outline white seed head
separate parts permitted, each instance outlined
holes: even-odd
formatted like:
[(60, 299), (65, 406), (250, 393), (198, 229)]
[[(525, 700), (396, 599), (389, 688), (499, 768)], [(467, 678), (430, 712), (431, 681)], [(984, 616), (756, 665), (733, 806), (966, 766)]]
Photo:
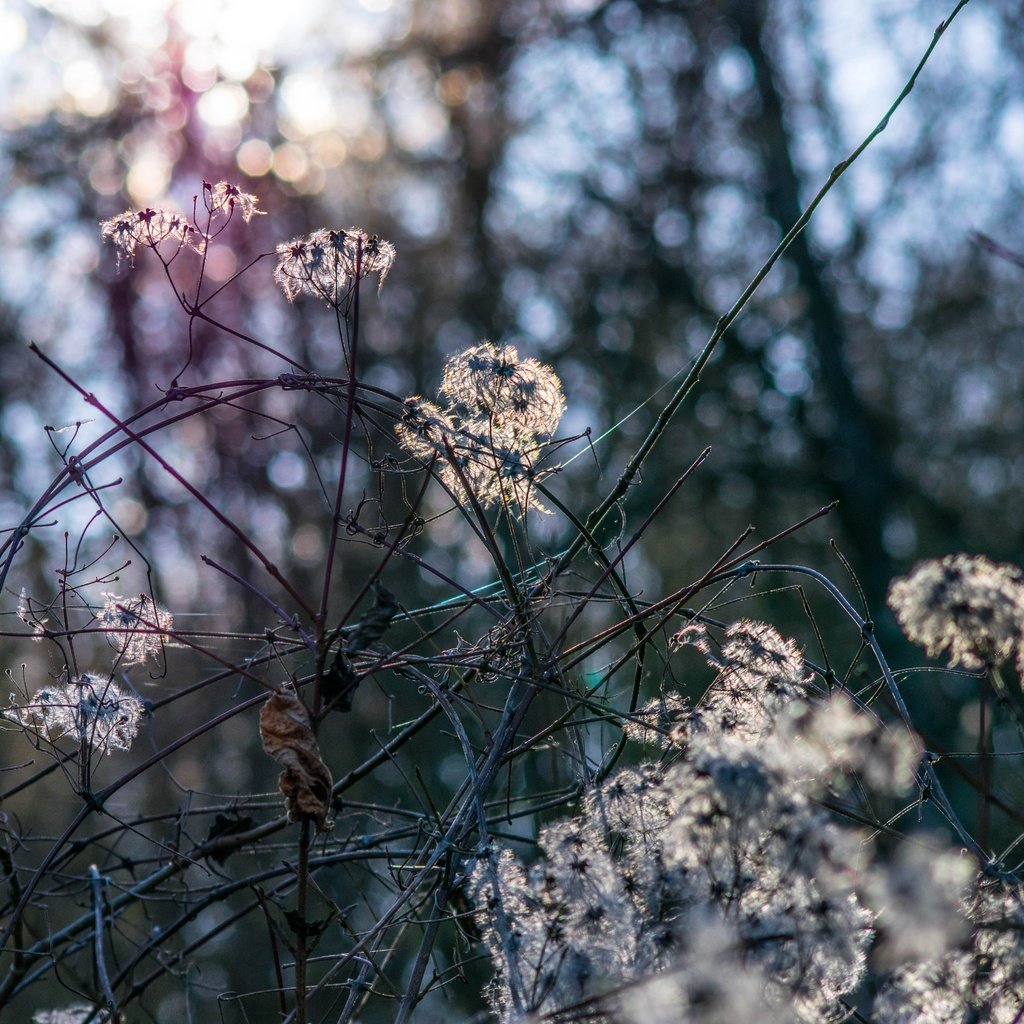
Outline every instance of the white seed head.
[(33, 724), (43, 732), (51, 742), (68, 736), (96, 751), (110, 753), (114, 750), (129, 750), (136, 735), (145, 709), (140, 700), (117, 685), (106, 675), (85, 674), (65, 682), (38, 689), (28, 704), (14, 705), (5, 712), (5, 717), (24, 725)]
[(101, 237), (112, 242), (116, 247), (118, 265), (123, 259), (132, 264), (138, 247), (147, 247), (155, 249), (163, 243), (168, 242), (179, 250), (185, 245), (201, 253), (205, 245), (204, 237), (191, 226), (182, 215), (162, 209), (147, 208), (143, 210), (129, 210), (100, 223)]
[(155, 604), (152, 598), (144, 594), (137, 598), (128, 599), (114, 594), (104, 593), (104, 605), (96, 614), (97, 622), (104, 628), (108, 642), (115, 649), (117, 661), (126, 666), (143, 663), (146, 659), (159, 657), (166, 641), (166, 635), (173, 627), (173, 616), (169, 611)]
[(959, 554), (919, 563), (909, 574), (894, 581), (889, 590), (888, 602), (908, 638), (924, 647), (931, 657), (947, 652), (951, 663), (973, 669), (993, 667), (1014, 656), (1024, 665), (1024, 575), (1014, 566), (993, 563), (983, 556)]
[(378, 292), (395, 261), (396, 251), (393, 245), (375, 235), (370, 237), (362, 229), (353, 227), (346, 230), (321, 229), (277, 246), (276, 250), (278, 261), (274, 273), (274, 279), (290, 302), (302, 294), (319, 298), (333, 308), (338, 308), (346, 303), (356, 282), (374, 274), (378, 275)]

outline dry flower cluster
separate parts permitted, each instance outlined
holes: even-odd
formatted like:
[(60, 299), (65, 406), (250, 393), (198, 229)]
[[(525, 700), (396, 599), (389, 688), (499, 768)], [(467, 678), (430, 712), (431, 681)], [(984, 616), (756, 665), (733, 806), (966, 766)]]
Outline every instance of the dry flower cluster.
[(439, 394), (442, 406), (417, 396), (407, 399), (403, 419), (396, 429), (400, 445), (427, 465), (440, 464), (440, 481), (457, 500), (476, 499), (483, 507), (502, 506), (522, 516), (530, 508), (547, 512), (535, 496), (535, 486), (545, 473), (538, 463), (544, 451), (544, 440), (556, 431), (565, 403), (560, 381), (551, 367), (531, 358), (521, 358), (515, 346), (496, 347), (488, 341), (447, 359)]
[(1015, 659), (1020, 670), (1024, 671), (1024, 574), (1015, 566), (994, 563), (983, 556), (958, 554), (920, 563), (907, 576), (894, 581), (890, 589), (889, 602), (908, 638), (924, 646), (930, 657), (947, 652), (952, 665), (960, 664), (969, 669), (993, 668), (1010, 659)]
[(395, 259), (395, 250), (392, 244), (375, 236), (369, 236), (359, 228), (352, 227), (346, 230), (321, 229), (277, 246), (278, 261), (273, 277), (289, 301), (303, 295), (319, 298), (333, 308), (341, 308), (350, 298), (354, 283), (373, 274), (378, 274), (378, 290), (382, 287)]
[[(84, 1001), (62, 998), (32, 1012), (35, 1024), (169, 1019), (149, 993), (218, 966), (215, 936), (235, 925), (267, 937), (263, 980), (245, 979), (243, 1018), (296, 1023), (385, 1019), (404, 1024), (486, 961), (488, 1006), (499, 1021), (622, 1024), (1008, 1023), (1024, 1019), (1024, 908), (1011, 843), (1000, 857), (971, 837), (918, 736), (872, 628), (829, 581), (807, 569), (755, 561), (765, 545), (717, 556), (705, 577), (662, 600), (647, 600), (627, 586), (624, 559), (639, 536), (603, 545), (594, 534), (637, 477), (641, 456), (588, 518), (549, 496), (569, 537), (554, 554), (533, 542), (527, 517), (544, 485), (566, 401), (556, 370), (508, 345), (484, 341), (446, 359), (435, 401), (362, 387), (357, 354), (360, 284), (372, 275), (382, 284), (396, 259), (392, 243), (355, 228), (317, 231), (266, 251), (284, 298), (317, 297), (334, 310), (348, 378), (295, 373), (169, 389), (149, 408), (145, 435), (112, 412), (109, 432), (64, 460), (53, 485), (0, 544), (0, 581), (6, 580), (24, 538), (76, 493), (107, 509), (89, 474), (132, 442), (248, 552), (261, 574), (203, 559), (273, 616), (252, 633), (183, 631), (150, 593), (128, 598), (108, 591), (119, 575), (100, 572), (77, 586), (64, 566), (57, 593), (43, 599), (20, 593), (18, 638), (44, 644), (61, 663), (46, 686), (23, 684), (3, 714), (68, 782), (80, 807), (53, 839), (5, 821), (0, 862), (6, 893), (0, 1013), (59, 975)], [(146, 438), (183, 418), (230, 406), (258, 392), (305, 391), (343, 417), (329, 543), (315, 597), (306, 596), (219, 504), (192, 486)], [(908, 637), (969, 670), (986, 670), (1008, 698), (997, 670), (1006, 661), (1024, 667), (1024, 575), (975, 555), (923, 563), (893, 585), (889, 600)], [(847, 673), (812, 664), (796, 642), (762, 621), (714, 622), (716, 588), (775, 573), (814, 579), (855, 624)], [(167, 271), (185, 249), (201, 262), (236, 213), (244, 224), (260, 213), (256, 197), (225, 181), (203, 186), (190, 219), (159, 209), (126, 212), (100, 225), (122, 262), (149, 248)], [(194, 770), (216, 728), (238, 717), (263, 749), (265, 791), (276, 764), (278, 792), (183, 793), (173, 756), (184, 749)], [(494, 584), (471, 591), (433, 564), (421, 510), (432, 481), (446, 493), (465, 537), (491, 559)], [(357, 734), (331, 746), (323, 738), (372, 686), (416, 700), (411, 718), (394, 725), (354, 764)], [(374, 501), (405, 524), (397, 534), (370, 530), (347, 507), (349, 458), (364, 458), (384, 480)], [(214, 669), (153, 703), (136, 696), (129, 674), (187, 665), (184, 649)], [(111, 808), (122, 788), (165, 770), (173, 802), (153, 813)], [(399, 565), (446, 583), (450, 599), (410, 608), (382, 584), (402, 577)], [(219, 702), (214, 717), (155, 743), (157, 729), (175, 729), (177, 703), (208, 687)], [(342, 543), (363, 543), (380, 557), (365, 581), (339, 580)], [(91, 756), (126, 751), (125, 774), (96, 790)], [(430, 780), (408, 753), (418, 736), (455, 782)], [(850, 682), (865, 649), (875, 657), (879, 685), (857, 691)], [(115, 654), (109, 671), (84, 673), (75, 667), (107, 642)], [(154, 754), (130, 748), (153, 722)], [(183, 309), (192, 318), (203, 310), (202, 283)], [(246, 930), (246, 975), (261, 956)], [(883, 686), (900, 716), (882, 720)], [(44, 768), (10, 791), (43, 786)], [(181, 415), (164, 407), (187, 398), (197, 404)], [(712, 675), (710, 686), (676, 686)], [(700, 614), (683, 605), (708, 598)]]
[[(909, 788), (918, 754), (907, 734), (890, 731), (843, 696), (816, 697), (796, 647), (765, 624), (739, 623), (729, 629), (719, 657), (708, 657), (720, 672), (702, 704), (659, 737), (667, 758), (620, 771), (587, 795), (581, 816), (546, 827), (538, 838), (543, 857), (527, 870), (508, 850), (486, 849), (473, 874), (479, 925), (498, 969), (490, 994), (499, 1019), (551, 1018), (640, 1023), (840, 1020), (846, 1015), (841, 998), (855, 990), (867, 969), (867, 954), (881, 929), (886, 963), (964, 958), (958, 947), (967, 922), (958, 900), (978, 873), (960, 854), (910, 846), (890, 865), (876, 858), (868, 836), (833, 822), (818, 801), (841, 778), (872, 779), (876, 793)], [(878, 1024), (903, 1021), (915, 996), (905, 966), (886, 988)], [(1011, 1005), (1020, 988), (1002, 980), (982, 997), (1000, 1008)], [(1015, 977), (1020, 950), (1011, 942), (990, 965)], [(962, 1015), (981, 994), (965, 986), (956, 1005)]]

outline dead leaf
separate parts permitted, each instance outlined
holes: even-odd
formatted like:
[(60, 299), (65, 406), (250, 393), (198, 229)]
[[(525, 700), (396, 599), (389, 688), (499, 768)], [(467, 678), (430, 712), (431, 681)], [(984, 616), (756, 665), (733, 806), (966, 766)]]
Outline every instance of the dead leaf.
[(352, 707), (351, 698), (362, 677), (356, 674), (347, 655), (340, 647), (336, 652), (330, 667), (323, 677), (321, 691), (324, 713), (331, 711), (348, 712)]
[(348, 639), (344, 651), (350, 655), (363, 651), (383, 636), (393, 619), (401, 610), (401, 606), (395, 596), (379, 583), (374, 583), (374, 602), (372, 608), (365, 613)]
[(266, 701), (260, 712), (260, 732), (263, 748), (283, 768), (278, 781), (280, 790), (285, 797), (288, 820), (295, 822), (314, 820), (318, 831), (328, 831), (334, 824), (328, 819), (333, 778), (322, 760), (308, 712), (291, 683), (283, 683)]

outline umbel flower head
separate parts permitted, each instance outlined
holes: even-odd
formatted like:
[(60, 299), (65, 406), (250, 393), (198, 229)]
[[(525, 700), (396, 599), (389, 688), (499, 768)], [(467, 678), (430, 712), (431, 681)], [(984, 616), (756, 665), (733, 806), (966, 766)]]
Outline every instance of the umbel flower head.
[(375, 235), (369, 236), (360, 228), (352, 227), (344, 231), (321, 229), (277, 246), (278, 262), (274, 272), (274, 279), (290, 302), (300, 295), (310, 295), (321, 299), (334, 309), (346, 303), (356, 282), (377, 273), (379, 291), (394, 262), (396, 253), (393, 245)]
[(145, 709), (141, 701), (121, 688), (106, 675), (84, 674), (65, 682), (39, 689), (27, 705), (15, 705), (4, 713), (6, 717), (23, 725), (31, 723), (43, 731), (51, 742), (69, 736), (95, 750), (111, 754), (114, 749), (129, 750), (136, 735)]
[[(165, 242), (175, 245), (175, 253), (185, 246), (203, 254), (210, 239), (209, 235), (198, 229), (183, 215), (161, 208), (147, 208), (143, 210), (129, 210), (100, 223), (101, 237), (114, 243), (117, 253), (118, 265), (124, 258), (133, 263), (137, 247), (156, 249)], [(243, 192), (231, 183), (223, 181), (214, 184), (203, 182), (203, 204), (211, 215), (230, 219), (237, 208), (245, 222), (264, 212), (256, 209), (258, 201), (256, 196)]]
[(415, 395), (406, 400), (403, 421), (395, 428), (400, 445), (425, 463), (438, 460), (441, 483), (459, 500), (467, 500), (470, 492), (483, 507), (503, 506), (523, 515), (529, 506), (546, 512), (532, 494), (540, 473), (535, 463), (546, 437), (554, 432), (564, 410), (565, 401), (560, 381), (552, 368), (532, 358), (521, 359), (515, 346), (498, 347), (485, 342), (447, 359), (439, 395), (445, 407)]
[(994, 667), (1012, 657), (1024, 668), (1024, 574), (1015, 566), (994, 563), (983, 556), (958, 554), (919, 563), (909, 574), (894, 581), (889, 589), (888, 602), (908, 638), (924, 647), (930, 657), (948, 651), (951, 664), (973, 669)]
[(250, 221), (254, 215), (265, 215), (266, 211), (256, 210), (258, 200), (256, 196), (240, 191), (237, 186), (225, 181), (214, 184), (203, 182), (203, 191), (210, 213), (221, 213), (229, 218), (237, 208), (246, 224)]
[(202, 253), (206, 240), (182, 215), (163, 209), (146, 208), (142, 210), (129, 210), (100, 223), (101, 237), (115, 244), (118, 266), (123, 259), (133, 264), (136, 251), (139, 246), (155, 249), (165, 242), (171, 243), (177, 251), (186, 246)]
[(531, 358), (521, 358), (515, 346), (498, 347), (489, 342), (484, 342), (446, 360), (440, 392), (456, 410), (465, 409), (470, 419), (481, 418), (498, 425), (511, 428), (519, 434), (537, 435), (553, 433), (563, 413), (565, 401), (560, 382), (551, 367)]

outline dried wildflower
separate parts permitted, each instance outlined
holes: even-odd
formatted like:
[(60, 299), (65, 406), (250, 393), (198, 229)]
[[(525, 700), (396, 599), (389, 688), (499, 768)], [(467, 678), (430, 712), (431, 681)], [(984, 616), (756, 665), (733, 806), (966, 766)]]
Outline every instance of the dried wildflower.
[(93, 1024), (104, 1024), (110, 1019), (108, 1011), (82, 1003), (76, 1003), (63, 1009), (45, 1010), (37, 1011), (32, 1018), (33, 1024), (81, 1024), (90, 1019)]
[(878, 962), (890, 967), (915, 960), (933, 960), (958, 947), (970, 932), (962, 907), (962, 899), (968, 886), (977, 876), (977, 867), (959, 852), (932, 849), (928, 845), (907, 843), (903, 845), (886, 869), (873, 871), (868, 877), (866, 897), (878, 914), (877, 925), (881, 937), (875, 949)]
[(102, 238), (113, 242), (116, 248), (118, 266), (124, 258), (132, 265), (136, 251), (139, 246), (155, 249), (163, 242), (172, 242), (179, 251), (184, 245), (201, 252), (205, 243), (203, 237), (180, 215), (161, 209), (148, 208), (140, 211), (129, 210), (100, 224)]
[(746, 671), (757, 677), (768, 695), (782, 697), (791, 689), (800, 690), (805, 685), (808, 674), (799, 647), (794, 640), (782, 637), (771, 625), (750, 621), (743, 621), (729, 626), (718, 660), (723, 672)]
[[(873, 1007), (871, 1019), (878, 1024), (918, 1024), (925, 1021), (929, 1024), (962, 1024), (966, 1020), (985, 1019), (968, 1011), (973, 968), (971, 955), (961, 954), (911, 965), (894, 972), (880, 988)], [(1012, 1021), (1010, 1017), (1002, 1017), (998, 1020)]]
[(26, 590), (22, 587), (16, 611), (17, 618), (32, 629), (34, 642), (41, 642), (47, 631), (46, 623), (50, 620), (46, 616), (42, 616), (32, 605), (32, 600), (27, 594)]
[(239, 210), (244, 221), (248, 223), (254, 215), (265, 215), (265, 211), (256, 210), (258, 201), (257, 197), (251, 194), (241, 192), (234, 184), (224, 181), (215, 184), (204, 182), (203, 189), (208, 198), (208, 207), (211, 213), (221, 213), (229, 218), (235, 209)]
[(1015, 1024), (1024, 1018), (1024, 902), (1020, 888), (996, 881), (978, 878), (974, 893), (966, 902), (966, 914), (973, 931), (966, 950), (956, 949), (940, 957), (913, 964), (897, 971), (881, 986), (873, 1008), (872, 1020), (880, 1024), (916, 1024), (919, 1020), (937, 1024), (961, 1024), (965, 1021), (985, 1021), (994, 1024)]
[(649, 702), (635, 714), (623, 722), (623, 731), (627, 738), (637, 742), (668, 748), (676, 743), (680, 734), (680, 724), (685, 722), (690, 712), (688, 702), (680, 694), (670, 693), (661, 696)]
[(675, 649), (687, 646), (692, 646), (706, 657), (710, 657), (714, 648), (709, 634), (707, 625), (698, 621), (692, 621), (683, 626), (670, 640), (670, 646)]
[(888, 601), (907, 637), (925, 648), (930, 657), (947, 651), (952, 665), (960, 664), (969, 669), (993, 668), (1014, 655), (1024, 668), (1024, 574), (1014, 566), (994, 563), (984, 557), (959, 554), (919, 563), (907, 576), (895, 580), (890, 587)]
[(416, 396), (406, 400), (403, 421), (395, 427), (400, 445), (423, 462), (438, 460), (441, 483), (460, 500), (465, 500), (469, 491), (483, 507), (502, 506), (524, 511), (529, 505), (540, 511), (546, 511), (532, 496), (532, 483), (536, 476), (533, 458), (535, 449), (523, 447), (519, 436), (507, 430), (487, 430), (482, 423), (464, 423), (432, 402)]
[(145, 709), (141, 701), (121, 688), (106, 676), (95, 674), (83, 674), (64, 683), (42, 688), (35, 693), (30, 703), (23, 705), (15, 704), (5, 712), (5, 717), (24, 725), (32, 723), (43, 730), (52, 742), (68, 735), (96, 750), (112, 754), (114, 749), (129, 750), (136, 735)]
[(439, 394), (446, 407), (416, 396), (406, 400), (403, 421), (396, 428), (397, 439), (406, 450), (423, 461), (438, 460), (441, 483), (459, 500), (465, 500), (470, 492), (483, 507), (502, 506), (522, 515), (530, 507), (547, 512), (534, 498), (534, 484), (541, 474), (535, 459), (544, 446), (540, 436), (554, 432), (565, 405), (559, 381), (551, 368), (532, 359), (520, 360), (515, 348), (498, 349), (486, 342), (448, 360)]
[(535, 465), (536, 448), (523, 446), (520, 436), (506, 430), (496, 430), (486, 433), (472, 431), (464, 426), (445, 448), (447, 463), (442, 472), (442, 478), (448, 488), (456, 494), (465, 494), (467, 489), (474, 494), (483, 507), (506, 507), (522, 515), (529, 506), (542, 513), (548, 511), (534, 496), (533, 483), (542, 476)]
[(173, 628), (173, 616), (169, 611), (155, 604), (152, 598), (144, 594), (134, 599), (128, 599), (114, 594), (104, 593), (104, 605), (96, 615), (97, 620), (106, 632), (107, 640), (117, 653), (117, 660), (126, 666), (141, 663), (150, 658), (160, 657), (167, 633)]
[(600, 788), (588, 794), (584, 804), (586, 817), (609, 833), (618, 833), (630, 836), (633, 842), (649, 840), (663, 830), (669, 821), (672, 803), (663, 788), (665, 780), (664, 772), (657, 765), (645, 764), (633, 769), (620, 770)]
[(453, 409), (466, 411), (463, 419), (478, 418), (512, 428), (521, 435), (548, 435), (554, 432), (563, 413), (565, 401), (560, 382), (551, 367), (532, 358), (521, 358), (514, 346), (497, 347), (488, 341), (447, 359), (440, 391)]
[(782, 638), (774, 628), (764, 623), (740, 621), (727, 628), (720, 650), (715, 652), (705, 631), (698, 631), (692, 624), (674, 638), (674, 645), (691, 644), (703, 652), (710, 665), (718, 669), (718, 676), (690, 717), (688, 732), (711, 731), (755, 737), (764, 734), (772, 728), (775, 714), (782, 708), (807, 696), (809, 675), (798, 647), (793, 640)]
[[(864, 837), (834, 824), (814, 801), (816, 771), (833, 772), (835, 760), (815, 749), (837, 739), (844, 763), (858, 761), (851, 750), (868, 731), (844, 721), (839, 710), (817, 704), (808, 690), (806, 669), (795, 645), (764, 624), (744, 622), (731, 627), (713, 661), (720, 673), (711, 711), (696, 718), (670, 769), (649, 766), (621, 771), (586, 797), (580, 816), (543, 829), (538, 840), (543, 856), (526, 875), (504, 852), (496, 873), (493, 858), (473, 875), (483, 939), (497, 962), (490, 998), (502, 1021), (514, 1020), (515, 994), (527, 1013), (552, 1016), (587, 999), (595, 1020), (711, 1022), (763, 1018), (821, 1022), (841, 1012), (837, 1000), (860, 983), (871, 938), (872, 914), (859, 902), (853, 881), (863, 874)], [(494, 906), (522, 908), (506, 930), (493, 920)], [(786, 715), (796, 703), (802, 710), (798, 746)], [(725, 964), (733, 985), (722, 986), (715, 971)], [(820, 709), (826, 720), (818, 727), (806, 719)]]
[(694, 921), (689, 946), (691, 951), (684, 962), (675, 968), (651, 975), (638, 984), (628, 987), (616, 1000), (616, 1021), (625, 1024), (734, 1024), (756, 1021), (760, 1024), (789, 1024), (792, 1019), (765, 976), (755, 964), (746, 962), (733, 934), (719, 922), (712, 920)]
[(912, 786), (921, 755), (915, 740), (904, 728), (886, 726), (869, 712), (856, 706), (848, 696), (838, 690), (829, 699), (811, 702), (797, 701), (784, 708), (777, 716), (776, 731), (787, 757), (794, 764), (803, 763), (809, 775), (830, 783), (839, 774), (853, 775), (876, 792), (897, 795), (904, 793)]
[(273, 278), (290, 301), (303, 294), (320, 298), (333, 308), (341, 308), (348, 300), (355, 282), (377, 273), (379, 292), (397, 254), (393, 245), (375, 235), (370, 237), (361, 229), (353, 227), (346, 231), (322, 229), (276, 246), (278, 261)]
[(444, 457), (445, 443), (458, 434), (457, 420), (436, 404), (417, 395), (405, 399), (403, 419), (396, 427), (396, 436), (404, 449), (421, 460), (428, 461), (436, 456)]

